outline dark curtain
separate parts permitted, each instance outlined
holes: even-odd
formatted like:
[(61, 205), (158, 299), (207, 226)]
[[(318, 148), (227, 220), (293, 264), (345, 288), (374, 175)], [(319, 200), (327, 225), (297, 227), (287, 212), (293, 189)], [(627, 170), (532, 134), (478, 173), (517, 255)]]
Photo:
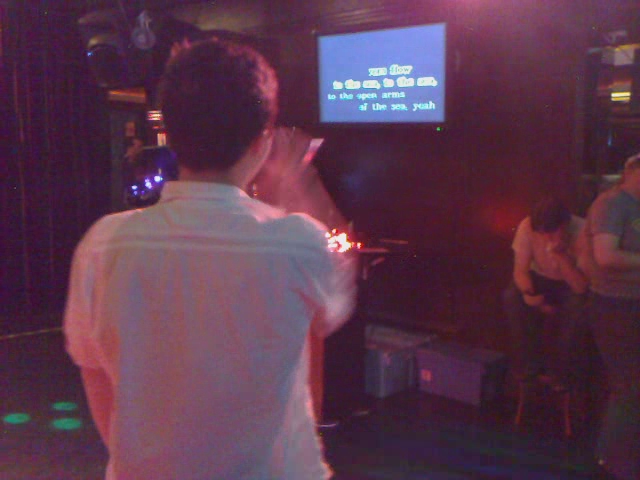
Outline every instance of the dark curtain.
[(21, 0), (7, 3), (0, 11), (2, 37), (0, 90), (2, 143), (0, 175), (1, 242), (3, 265), (0, 272), (2, 333), (10, 333), (59, 325), (59, 314), (63, 308), (70, 262), (73, 250), (81, 236), (96, 218), (107, 212), (109, 205), (109, 122), (106, 92), (100, 91), (90, 77), (76, 18), (73, 14), (55, 9), (56, 4), (65, 2)]

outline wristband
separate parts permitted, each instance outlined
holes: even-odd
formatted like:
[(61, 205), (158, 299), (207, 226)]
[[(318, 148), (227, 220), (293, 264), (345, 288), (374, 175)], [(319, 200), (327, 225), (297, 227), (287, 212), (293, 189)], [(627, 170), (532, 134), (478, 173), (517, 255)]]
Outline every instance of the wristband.
[(523, 295), (530, 296), (535, 296), (536, 294), (536, 293), (533, 289), (529, 289), (521, 292)]

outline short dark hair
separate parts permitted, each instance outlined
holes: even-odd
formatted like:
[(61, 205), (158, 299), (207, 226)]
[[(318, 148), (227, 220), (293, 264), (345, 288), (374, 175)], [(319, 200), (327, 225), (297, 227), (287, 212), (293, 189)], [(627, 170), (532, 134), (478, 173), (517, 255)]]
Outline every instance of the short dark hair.
[(571, 218), (571, 213), (564, 203), (560, 199), (555, 196), (546, 196), (536, 203), (533, 208), (531, 214), (531, 225), (534, 232), (547, 233), (556, 231), (564, 225), (570, 222)]
[(224, 171), (236, 163), (256, 138), (267, 128), (274, 124), (277, 113), (277, 95), (278, 85), (275, 73), (264, 57), (251, 47), (236, 42), (213, 38), (190, 44), (179, 46), (167, 63), (158, 86), (158, 97), (170, 145), (177, 155), (177, 162), (195, 171), (212, 169)]

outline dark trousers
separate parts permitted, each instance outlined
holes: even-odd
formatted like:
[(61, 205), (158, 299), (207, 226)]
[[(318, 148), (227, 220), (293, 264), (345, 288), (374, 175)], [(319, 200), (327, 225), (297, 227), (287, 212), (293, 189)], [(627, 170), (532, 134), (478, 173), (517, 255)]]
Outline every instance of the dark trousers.
[(595, 454), (606, 462), (607, 468), (621, 479), (628, 480), (640, 480), (640, 300), (625, 300), (591, 294), (590, 299), (591, 324), (595, 340), (604, 364), (609, 384), (609, 395), (606, 410), (603, 418)]
[(584, 309), (585, 301), (584, 296), (574, 294), (565, 282), (548, 279), (531, 271), (536, 292), (545, 295), (546, 302), (555, 306), (558, 310), (552, 315), (543, 314), (540, 310), (525, 303), (521, 293), (512, 281), (503, 294), (503, 306), (509, 325), (511, 340), (511, 366), (515, 377), (538, 373), (548, 369), (558, 376), (560, 380), (569, 383), (574, 383), (585, 374), (583, 370), (585, 363), (583, 344), (588, 331), (588, 326)]

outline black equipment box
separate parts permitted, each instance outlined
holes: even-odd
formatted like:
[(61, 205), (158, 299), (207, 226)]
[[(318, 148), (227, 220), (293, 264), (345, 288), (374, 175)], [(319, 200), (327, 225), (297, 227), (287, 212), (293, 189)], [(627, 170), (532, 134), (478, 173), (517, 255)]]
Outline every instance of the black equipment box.
[(429, 344), (421, 346), (416, 351), (418, 369), (419, 387), (420, 391), (438, 395), (473, 405), (478, 406), (490, 401), (502, 394), (507, 370), (507, 362), (506, 357), (503, 353), (446, 342), (435, 341)]

